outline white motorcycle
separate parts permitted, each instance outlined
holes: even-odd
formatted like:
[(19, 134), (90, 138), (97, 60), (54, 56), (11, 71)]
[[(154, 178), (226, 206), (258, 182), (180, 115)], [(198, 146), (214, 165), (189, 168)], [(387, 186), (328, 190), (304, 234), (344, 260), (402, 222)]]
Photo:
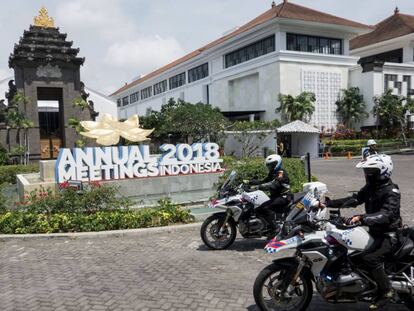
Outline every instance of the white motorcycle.
[[(371, 302), (376, 298), (377, 285), (371, 278), (361, 259), (361, 253), (373, 244), (373, 239), (364, 228), (356, 225), (346, 225), (340, 214), (340, 210), (335, 211), (335, 216), (328, 220), (326, 208), (322, 210), (313, 206), (319, 203), (323, 194), (316, 191), (313, 195), (308, 195), (292, 209), (286, 220), (279, 235), (266, 245), (266, 252), (273, 253), (295, 249), (295, 255), (274, 260), (272, 264), (263, 269), (258, 275), (254, 284), (254, 297), (257, 304), (263, 311), (274, 310), (305, 311), (313, 297), (313, 281), (318, 292), (325, 301), (331, 303), (346, 303)], [(386, 271), (397, 297), (392, 303), (404, 303), (410, 310), (414, 310), (414, 229), (407, 228), (399, 232), (394, 252), (385, 263)]]
[[(253, 191), (249, 189), (246, 185), (242, 184), (236, 188), (231, 186), (236, 177), (236, 172), (232, 171), (227, 179), (219, 191), (219, 197), (213, 200), (209, 203), (209, 207), (218, 211), (206, 219), (203, 223), (200, 231), (201, 237), (206, 246), (216, 250), (225, 249), (232, 245), (237, 235), (237, 226), (241, 235), (245, 238), (259, 238), (263, 236), (275, 235), (274, 230), (262, 216), (256, 214), (255, 209), (262, 204), (270, 199), (265, 192), (259, 190)], [(275, 222), (282, 222), (285, 218), (290, 209), (290, 202), (280, 214), (276, 214), (276, 218)]]

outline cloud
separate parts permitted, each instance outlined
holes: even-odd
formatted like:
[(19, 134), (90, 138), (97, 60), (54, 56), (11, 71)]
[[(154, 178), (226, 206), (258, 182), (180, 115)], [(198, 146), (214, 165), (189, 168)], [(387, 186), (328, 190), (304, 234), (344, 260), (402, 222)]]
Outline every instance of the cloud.
[(71, 29), (71, 31), (81, 32), (90, 34), (93, 33), (95, 38), (97, 36), (104, 40), (109, 41), (116, 39), (124, 39), (132, 37), (136, 31), (136, 25), (133, 20), (129, 19), (122, 10), (123, 7), (121, 1), (117, 0), (106, 1), (98, 0), (76, 0), (63, 2), (57, 7), (56, 18), (60, 25), (65, 26)]
[(0, 80), (2, 80), (6, 78), (11, 77), (14, 75), (12, 70), (10, 69), (4, 69), (0, 68)]
[(144, 37), (128, 41), (122, 41), (114, 43), (109, 47), (105, 57), (105, 62), (120, 67), (127, 67), (134, 66), (142, 73), (146, 73), (155, 69), (160, 66), (164, 65), (183, 55), (184, 51), (177, 40), (172, 37), (163, 38), (158, 35), (148, 37)]

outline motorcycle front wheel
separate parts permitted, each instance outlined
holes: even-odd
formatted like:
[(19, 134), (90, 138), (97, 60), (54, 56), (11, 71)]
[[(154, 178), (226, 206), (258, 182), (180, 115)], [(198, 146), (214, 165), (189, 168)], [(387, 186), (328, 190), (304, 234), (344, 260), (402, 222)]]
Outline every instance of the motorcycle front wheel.
[(313, 288), (311, 280), (301, 273), (294, 285), (289, 285), (286, 291), (282, 291), (283, 282), (289, 273), (290, 266), (276, 263), (273, 263), (262, 270), (256, 278), (253, 289), (255, 302), (263, 311), (305, 311), (312, 299), (313, 292)]
[(227, 248), (232, 245), (236, 237), (237, 231), (236, 225), (233, 219), (229, 218), (225, 224), (226, 214), (222, 213), (217, 213), (219, 214), (214, 214), (207, 218), (203, 223), (200, 231), (201, 237), (206, 246), (214, 250), (222, 250)]

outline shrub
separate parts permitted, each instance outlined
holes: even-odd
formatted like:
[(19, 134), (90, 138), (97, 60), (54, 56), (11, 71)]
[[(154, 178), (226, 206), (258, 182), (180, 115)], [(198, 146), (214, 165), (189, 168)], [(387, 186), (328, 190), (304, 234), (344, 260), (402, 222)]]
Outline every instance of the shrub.
[(129, 209), (129, 200), (116, 196), (117, 188), (96, 184), (81, 194), (69, 187), (65, 187), (58, 193), (54, 195), (43, 189), (33, 192), (22, 201), (17, 203), (15, 209), (0, 211), (0, 232), (8, 234), (19, 233), (41, 233), (98, 231), (163, 226), (175, 223), (188, 223), (194, 221), (189, 211), (166, 199), (160, 200), (157, 208), (145, 208), (137, 210)]
[[(226, 157), (224, 164), (227, 170), (221, 179), (218, 186), (222, 184), (232, 170), (236, 170), (237, 174), (235, 184), (240, 184), (243, 180), (247, 179), (249, 180), (254, 178), (263, 179), (267, 174), (267, 169), (264, 164), (264, 159), (259, 157), (251, 158), (245, 158), (238, 160), (234, 158)], [(307, 183), (307, 179), (304, 168), (304, 165), (300, 159), (288, 158), (283, 159), (283, 167), (287, 172), (290, 178), (291, 190), (293, 192), (300, 192), (303, 188), (303, 183)]]
[(169, 225), (175, 223), (189, 223), (193, 221), (193, 218), (189, 212), (177, 205), (173, 204), (169, 207), (161, 206), (154, 208), (145, 208), (137, 210), (104, 210), (89, 214), (78, 212), (62, 212), (51, 214), (36, 213), (26, 212), (18, 210), (14, 211), (8, 211), (0, 215), (0, 232), (4, 234), (45, 233), (68, 232), (79, 232), (94, 231), (115, 230), (137, 228), (142, 228)]
[(6, 165), (8, 163), (9, 157), (7, 150), (1, 145), (0, 146), (0, 165)]
[[(336, 140), (327, 142), (328, 145), (331, 145), (331, 153), (334, 155), (344, 155), (348, 152), (352, 152), (355, 156), (361, 154), (363, 147), (366, 147), (367, 140), (344, 140), (334, 141)], [(384, 139), (376, 140), (378, 147), (379, 152), (383, 152), (387, 150), (397, 149), (404, 145), (403, 141), (399, 140)]]
[(0, 184), (6, 183), (7, 184), (14, 184), (17, 182), (16, 179), (16, 175), (18, 174), (31, 173), (39, 172), (39, 168), (38, 164), (30, 164), (28, 165), (10, 165), (0, 166)]
[(103, 185), (98, 183), (92, 184), (84, 191), (78, 191), (72, 187), (68, 187), (68, 183), (63, 183), (59, 192), (53, 195), (51, 191), (43, 188), (37, 189), (33, 191), (20, 202), (16, 202), (16, 206), (21, 210), (31, 213), (44, 214), (50, 214), (64, 212), (70, 212), (93, 213), (99, 211), (127, 209), (130, 205), (130, 201), (126, 198), (117, 196), (118, 187)]

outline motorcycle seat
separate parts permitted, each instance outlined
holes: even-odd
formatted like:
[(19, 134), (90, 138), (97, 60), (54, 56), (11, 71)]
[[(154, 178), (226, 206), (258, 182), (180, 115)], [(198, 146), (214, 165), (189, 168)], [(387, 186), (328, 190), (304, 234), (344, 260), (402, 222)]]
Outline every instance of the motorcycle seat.
[(414, 248), (414, 242), (410, 239), (412, 238), (407, 238), (405, 242), (399, 248), (396, 252), (393, 258), (400, 259), (408, 255)]
[(411, 256), (414, 255), (414, 240), (413, 242), (414, 234), (414, 227), (404, 229), (398, 232), (397, 235), (398, 235), (399, 247), (396, 252), (395, 252), (393, 257), (397, 259), (399, 259), (409, 255)]

